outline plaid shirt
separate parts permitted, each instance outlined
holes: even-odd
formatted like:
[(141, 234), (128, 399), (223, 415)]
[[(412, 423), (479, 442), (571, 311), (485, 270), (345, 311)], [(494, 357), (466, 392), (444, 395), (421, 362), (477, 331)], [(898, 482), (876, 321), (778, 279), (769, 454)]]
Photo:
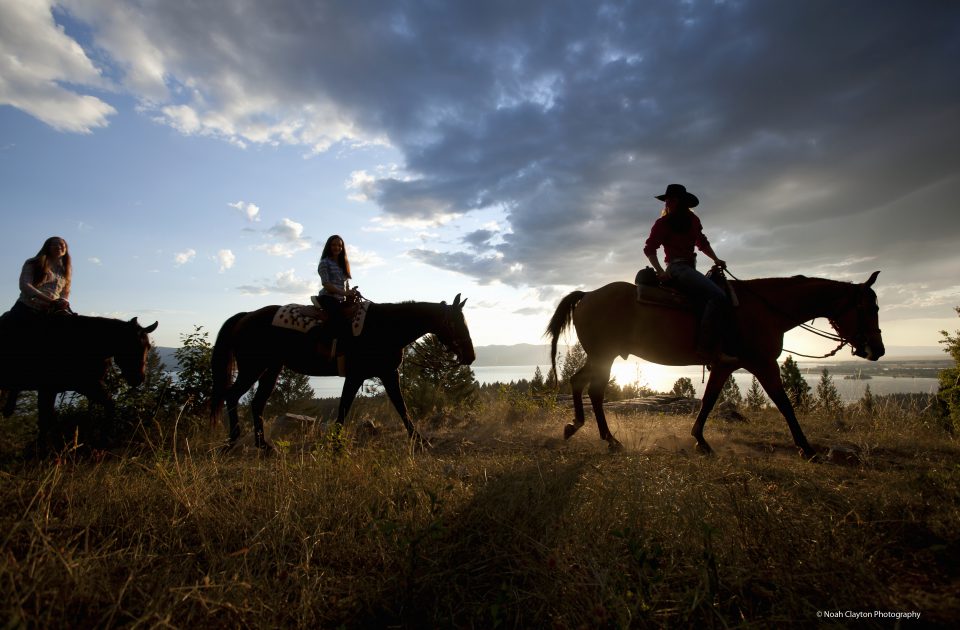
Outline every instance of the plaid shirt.
[[(342, 290), (346, 290), (349, 285), (348, 279), (346, 278), (345, 273), (336, 260), (328, 257), (321, 260), (318, 266), (318, 272), (321, 277), (321, 285), (331, 284)], [(329, 292), (322, 286), (319, 295), (329, 295), (340, 301), (345, 301), (345, 296)]]

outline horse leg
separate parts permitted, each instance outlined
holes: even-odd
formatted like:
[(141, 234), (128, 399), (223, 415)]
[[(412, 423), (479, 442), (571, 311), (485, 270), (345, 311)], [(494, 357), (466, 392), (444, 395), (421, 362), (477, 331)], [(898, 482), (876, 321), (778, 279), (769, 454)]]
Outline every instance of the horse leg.
[(590, 381), (590, 363), (588, 358), (587, 363), (571, 377), (570, 381), (573, 399), (574, 411), (575, 417), (573, 423), (569, 423), (564, 428), (564, 438), (568, 439), (578, 431), (583, 425), (585, 421), (585, 416), (582, 395), (584, 390)]
[(715, 404), (725, 383), (736, 368), (718, 365), (712, 370), (705, 389), (700, 409), (690, 434), (696, 439), (698, 452), (705, 454), (712, 454), (712, 449), (703, 437), (703, 429), (708, 416)]
[[(90, 403), (99, 405), (104, 411), (104, 419), (106, 426), (98, 427), (103, 430), (99, 432), (94, 431), (90, 421), (92, 419), (89, 415), (83, 423), (77, 427), (78, 434), (82, 434), (91, 445), (97, 447), (106, 446), (115, 433), (117, 423), (116, 406), (105, 385), (100, 381), (79, 392), (87, 398)], [(98, 438), (94, 445), (94, 437)]]
[(251, 404), (251, 408), (253, 419), (254, 435), (255, 445), (258, 449), (267, 450), (272, 450), (272, 448), (267, 442), (264, 435), (263, 416), (265, 407), (270, 396), (273, 392), (282, 369), (282, 365), (268, 368), (261, 376), (258, 381), (257, 389)]
[(19, 390), (9, 390), (5, 392), (6, 398), (2, 410), (2, 414), (4, 418), (10, 417), (16, 411), (16, 405), (19, 393)]
[[(612, 362), (612, 358), (609, 362), (605, 361), (601, 364), (593, 364), (590, 371), (591, 376), (588, 392), (598, 427), (601, 439), (608, 441), (609, 451), (619, 451), (623, 449), (622, 444), (611, 434), (606, 420), (603, 405), (605, 392), (609, 379)], [(588, 359), (588, 366), (593, 363)]]
[(751, 370), (780, 412), (785, 417), (796, 445), (807, 459), (812, 459), (816, 456), (816, 452), (807, 440), (800, 426), (791, 402), (783, 386), (779, 368), (775, 361), (754, 370)]
[(409, 439), (418, 445), (422, 445), (427, 443), (416, 430), (408, 417), (406, 405), (403, 399), (399, 381), (399, 374), (394, 370), (385, 375), (381, 375), (380, 378), (388, 396), (396, 409), (408, 433)]
[(240, 438), (240, 429), (238, 407), (239, 401), (261, 376), (265, 370), (255, 371), (246, 370), (238, 364), (238, 372), (236, 380), (226, 390), (224, 394), (224, 401), (229, 421), (228, 444), (232, 445)]
[(345, 378), (338, 408), (338, 413), (336, 421), (337, 425), (342, 428), (359, 389), (363, 382), (363, 378), (349, 372)]

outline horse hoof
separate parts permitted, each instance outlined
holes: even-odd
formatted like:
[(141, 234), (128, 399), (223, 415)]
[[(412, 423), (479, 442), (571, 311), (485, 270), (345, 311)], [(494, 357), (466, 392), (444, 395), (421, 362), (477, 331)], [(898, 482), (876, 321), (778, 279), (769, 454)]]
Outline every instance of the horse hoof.
[(705, 441), (701, 441), (696, 444), (695, 449), (698, 454), (707, 456), (715, 454), (713, 450)]
[(415, 433), (410, 436), (410, 441), (412, 446), (416, 451), (423, 452), (429, 450), (432, 446), (429, 441), (418, 433)]
[(621, 452), (625, 449), (621, 442), (616, 439), (612, 437), (608, 439), (608, 451), (612, 453), (616, 453)]
[(573, 423), (570, 423), (564, 426), (564, 439), (568, 439), (575, 434), (582, 425), (578, 425)]

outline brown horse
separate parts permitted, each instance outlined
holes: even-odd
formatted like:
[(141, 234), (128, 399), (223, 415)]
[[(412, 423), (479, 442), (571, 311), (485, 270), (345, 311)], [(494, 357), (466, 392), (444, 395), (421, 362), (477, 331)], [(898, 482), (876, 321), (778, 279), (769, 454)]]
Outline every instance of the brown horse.
[[(728, 377), (739, 367), (753, 373), (787, 421), (795, 443), (807, 458), (812, 458), (816, 453), (803, 434), (781, 380), (777, 359), (782, 352), (784, 332), (817, 317), (826, 317), (837, 333), (836, 339), (850, 345), (854, 355), (875, 361), (885, 353), (878, 322), (878, 304), (872, 287), (878, 270), (863, 285), (801, 276), (730, 282), (740, 302), (734, 313), (739, 342), (737, 364), (716, 366), (710, 373), (700, 409), (691, 432), (701, 452), (712, 452), (703, 435), (704, 424)], [(572, 322), (587, 356), (586, 364), (571, 379), (575, 416), (574, 422), (565, 426), (565, 437), (570, 438), (584, 423), (582, 392), (587, 387), (601, 436), (614, 451), (623, 447), (609, 430), (603, 410), (603, 399), (614, 359), (632, 354), (651, 362), (666, 365), (696, 365), (702, 363), (695, 351), (697, 320), (692, 311), (636, 302), (636, 286), (623, 282), (616, 282), (590, 292), (574, 291), (562, 299), (546, 330), (552, 341), (552, 360), (555, 366), (557, 339)]]
[[(320, 352), (304, 333), (272, 326), (272, 321), (279, 306), (268, 306), (249, 313), (238, 313), (227, 320), (219, 331), (212, 355), (213, 383), (211, 419), (217, 421), (225, 402), (229, 419), (229, 443), (233, 445), (240, 436), (237, 407), (240, 399), (257, 381), (258, 385), (252, 404), (255, 443), (259, 448), (270, 449), (264, 437), (263, 411), (284, 366), (299, 373), (315, 376), (337, 376), (337, 365), (326, 352)], [(337, 423), (342, 424), (363, 381), (375, 377), (380, 379), (388, 396), (399, 414), (411, 439), (423, 442), (409, 419), (400, 388), (398, 369), (402, 359), (404, 346), (431, 332), (467, 366), (475, 360), (475, 353), (463, 312), (465, 300), (461, 302), (459, 293), (452, 304), (412, 302), (393, 304), (370, 304), (362, 333), (353, 339), (346, 357), (346, 374), (339, 405)], [(236, 381), (229, 383), (235, 366), (237, 372)]]
[(7, 390), (9, 396), (3, 411), (5, 416), (13, 413), (18, 391), (38, 391), (38, 435), (37, 446), (41, 450), (53, 444), (56, 394), (66, 391), (75, 391), (108, 408), (112, 407), (113, 401), (103, 382), (112, 357), (124, 379), (132, 388), (145, 381), (146, 359), (150, 344), (148, 335), (158, 327), (157, 322), (147, 327), (140, 326), (136, 318), (126, 321), (109, 318), (72, 315), (52, 317), (26, 324), (5, 316), (0, 324), (0, 388)]

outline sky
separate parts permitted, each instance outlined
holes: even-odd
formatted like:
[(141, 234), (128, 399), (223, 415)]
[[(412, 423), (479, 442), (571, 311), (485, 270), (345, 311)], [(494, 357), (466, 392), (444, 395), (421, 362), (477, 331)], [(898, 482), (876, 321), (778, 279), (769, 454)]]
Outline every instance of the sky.
[[(357, 288), (375, 302), (451, 300), (462, 292), (474, 345), (543, 343), (542, 331), (563, 294), (632, 278), (647, 263), (641, 248), (663, 205), (654, 199), (670, 183), (682, 183), (702, 200), (697, 210), (715, 250), (739, 279), (801, 274), (862, 283), (877, 269), (881, 327), (887, 347), (938, 346), (940, 331), (960, 329), (960, 211), (960, 4), (946, 1), (876, 2), (872, 0), (583, 2), (577, 1), (394, 2), (83, 0), (0, 0), (0, 261), (8, 306), (16, 300), (20, 267), (50, 235), (66, 238), (75, 265), (71, 305), (80, 313), (161, 322), (153, 341), (171, 347), (200, 325), (212, 338), (226, 317), (269, 304), (305, 302), (320, 288), (316, 268), (323, 243), (331, 233), (344, 237)], [(800, 351), (829, 351), (830, 343), (793, 332), (786, 341)]]

